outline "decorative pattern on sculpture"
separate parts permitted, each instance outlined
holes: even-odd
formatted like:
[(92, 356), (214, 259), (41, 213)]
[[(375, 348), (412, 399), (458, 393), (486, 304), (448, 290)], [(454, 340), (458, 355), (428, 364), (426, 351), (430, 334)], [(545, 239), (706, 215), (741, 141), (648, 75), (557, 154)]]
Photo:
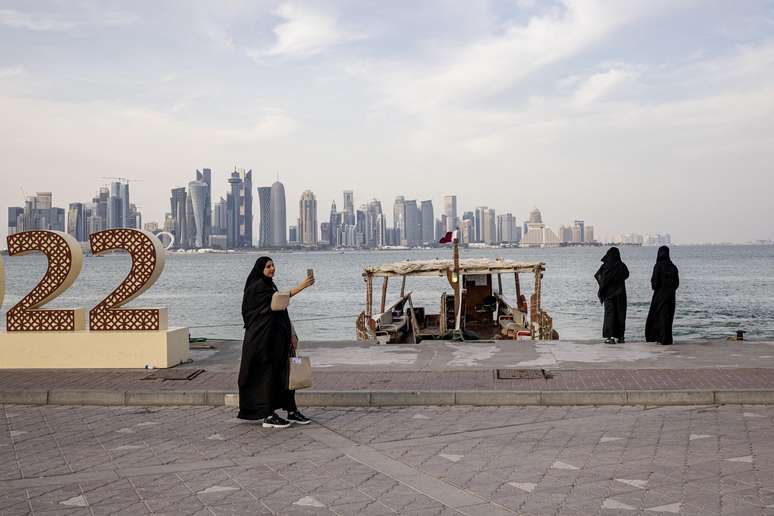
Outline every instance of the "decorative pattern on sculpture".
[(95, 255), (110, 251), (123, 250), (130, 255), (132, 264), (130, 272), (117, 288), (90, 311), (90, 331), (122, 331), (161, 330), (160, 309), (140, 308), (120, 308), (125, 304), (138, 296), (152, 285), (158, 277), (163, 267), (163, 258), (152, 237), (142, 231), (131, 229), (110, 229), (90, 235), (91, 251)]

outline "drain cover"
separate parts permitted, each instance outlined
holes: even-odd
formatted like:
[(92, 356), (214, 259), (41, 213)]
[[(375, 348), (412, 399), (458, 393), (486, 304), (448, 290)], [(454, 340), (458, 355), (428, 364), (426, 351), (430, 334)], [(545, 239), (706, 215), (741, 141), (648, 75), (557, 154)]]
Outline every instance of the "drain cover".
[(544, 369), (496, 369), (496, 379), (546, 379), (554, 377)]
[(184, 380), (186, 381), (191, 380), (206, 370), (202, 369), (182, 369), (172, 368), (170, 369), (161, 369), (155, 370), (144, 377), (140, 380), (157, 380), (159, 379), (163, 381), (170, 380)]

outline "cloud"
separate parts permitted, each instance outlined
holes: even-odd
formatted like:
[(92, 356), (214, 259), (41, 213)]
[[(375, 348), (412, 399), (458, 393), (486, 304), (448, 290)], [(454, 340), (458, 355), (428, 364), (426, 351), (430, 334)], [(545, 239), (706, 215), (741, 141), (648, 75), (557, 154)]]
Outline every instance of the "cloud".
[(573, 100), (575, 106), (580, 108), (585, 107), (597, 101), (606, 97), (626, 83), (636, 78), (638, 74), (631, 71), (619, 69), (611, 69), (607, 71), (595, 74), (582, 82), (575, 92)]
[(137, 16), (130, 13), (115, 11), (85, 11), (77, 15), (70, 14), (66, 15), (21, 12), (16, 10), (2, 9), (0, 13), (0, 25), (4, 25), (12, 28), (43, 32), (48, 31), (67, 31), (80, 26), (90, 25), (103, 26), (113, 26), (131, 24), (138, 20)]
[(460, 48), (451, 48), (439, 66), (437, 55), (428, 62), (405, 62), (372, 67), (366, 64), (367, 74), (375, 83), (383, 85), (383, 93), (388, 102), (412, 113), (430, 110), (451, 104), (460, 105), (483, 102), (496, 95), (509, 90), (516, 84), (544, 68), (585, 52), (614, 32), (635, 21), (658, 13), (673, 5), (663, 0), (632, 0), (616, 2), (607, 2), (599, 0), (565, 0), (561, 7), (530, 17), (526, 23), (507, 25), (499, 34), (487, 35)]
[(20, 77), (26, 75), (25, 69), (21, 66), (16, 66), (12, 67), (0, 68), (0, 80), (5, 79)]
[(336, 18), (318, 11), (313, 10), (306, 6), (290, 3), (286, 3), (279, 6), (274, 13), (285, 21), (276, 26), (273, 31), (276, 37), (275, 43), (268, 49), (262, 52), (250, 52), (251, 57), (256, 58), (261, 55), (272, 56), (297, 57), (306, 57), (324, 52), (330, 48), (360, 37), (342, 30), (338, 27)]

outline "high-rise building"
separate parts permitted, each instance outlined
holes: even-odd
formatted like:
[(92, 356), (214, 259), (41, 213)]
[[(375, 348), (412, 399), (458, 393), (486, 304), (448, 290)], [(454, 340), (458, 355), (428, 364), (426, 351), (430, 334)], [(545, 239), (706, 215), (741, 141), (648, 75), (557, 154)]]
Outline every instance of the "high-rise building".
[(483, 206), (475, 208), (474, 213), (474, 238), (476, 242), (483, 242), (482, 231), (482, 223), (483, 213), (487, 208), (486, 206)]
[(375, 243), (375, 245), (379, 247), (383, 247), (390, 244), (390, 239), (388, 236), (388, 230), (387, 225), (386, 218), (385, 214), (380, 212), (377, 216), (376, 220), (377, 232)]
[(572, 238), (573, 243), (581, 243), (585, 242), (585, 222), (582, 220), (575, 220), (573, 225)]
[(204, 168), (200, 171), (196, 170), (196, 180), (204, 182), (207, 187), (204, 198), (205, 200), (203, 232), (203, 241), (204, 245), (209, 245), (209, 238), (212, 233), (212, 181), (211, 179), (212, 173), (210, 168)]
[(212, 235), (226, 235), (227, 231), (227, 219), (228, 215), (226, 198), (220, 197), (218, 201), (215, 203), (212, 216)]
[(188, 242), (188, 231), (187, 222), (188, 222), (186, 209), (187, 205), (187, 194), (184, 187), (171, 189), (170, 208), (171, 206), (172, 226), (173, 227), (172, 234), (174, 235), (175, 247), (181, 249), (186, 249), (189, 247)]
[(330, 222), (320, 222), (320, 237), (319, 244), (322, 246), (330, 246), (329, 240), (331, 231), (330, 230)]
[(585, 226), (584, 242), (589, 243), (593, 243), (595, 242), (594, 231), (594, 226)]
[(421, 238), (421, 220), (416, 200), (406, 200), (404, 203), (404, 214), (405, 230), (401, 239), (401, 245), (411, 247), (419, 245)]
[(228, 179), (229, 189), (227, 193), (227, 247), (230, 249), (235, 249), (243, 246), (244, 216), (244, 212), (241, 203), (244, 198), (242, 194), (243, 186), (243, 180), (239, 172), (235, 170)]
[(285, 245), (289, 245), (294, 246), (299, 244), (298, 235), (298, 227), (295, 225), (291, 225), (288, 229), (288, 240)]
[(405, 196), (397, 196), (394, 202), (393, 211), (393, 228), (394, 232), (393, 237), (396, 241), (398, 246), (406, 237), (406, 227)]
[(498, 242), (497, 233), (496, 214), (494, 209), (487, 209), (483, 209), (481, 223), (482, 241), (487, 244), (494, 244)]
[(563, 225), (559, 227), (558, 234), (559, 239), (561, 243), (569, 243), (573, 241), (573, 230), (571, 227)]
[(426, 246), (431, 246), (436, 244), (435, 231), (435, 221), (433, 205), (431, 200), (425, 200), (421, 202), (421, 243)]
[(516, 223), (515, 219), (511, 213), (506, 213), (506, 214), (497, 216), (497, 241), (505, 243), (511, 243), (516, 241), (515, 236)]
[(46, 230), (65, 231), (65, 209), (52, 206), (52, 196), (50, 192), (40, 192), (35, 196), (26, 197), (24, 207), (11, 207), (8, 211), (8, 234), (12, 234), (17, 232), (33, 230)]
[(344, 224), (351, 225), (355, 225), (354, 195), (352, 190), (344, 190), (343, 193), (343, 202)]
[(19, 227), (22, 221), (20, 220), (24, 213), (24, 208), (20, 207), (8, 207), (8, 235), (11, 235), (20, 231), (23, 231)]
[(317, 203), (316, 198), (311, 190), (306, 190), (302, 195), (299, 204), (299, 212), (298, 235), (300, 244), (304, 246), (317, 246), (318, 241), (317, 230), (318, 225), (317, 220)]
[(459, 223), (457, 215), (457, 199), (456, 195), (449, 195), (444, 197), (444, 213), (446, 216), (446, 231), (453, 231), (457, 228)]
[(340, 220), (340, 215), (337, 210), (337, 207), (335, 201), (333, 201), (331, 207), (329, 215), (328, 224), (328, 228), (329, 232), (327, 238), (329, 242), (329, 246), (336, 247), (340, 245), (339, 238), (338, 239)]
[(271, 246), (271, 187), (258, 187), (259, 207), (259, 213), (260, 217), (259, 226), (259, 242), (258, 244), (260, 248), (266, 248)]
[(382, 222), (380, 222), (380, 217), (382, 214), (382, 206), (380, 200), (374, 199), (367, 204), (366, 223), (366, 233), (365, 246), (370, 247), (384, 245), (383, 229), (380, 224), (385, 220), (382, 216)]
[(469, 244), (473, 242), (474, 234), (474, 219), (464, 219), (463, 217), (458, 234), (458, 238), (461, 243)]
[(198, 248), (204, 248), (208, 243), (208, 238), (206, 234), (208, 225), (207, 222), (208, 219), (206, 210), (207, 206), (208, 185), (203, 181), (189, 181), (188, 190), (193, 219), (193, 247)]
[(530, 210), (528, 218), (528, 223), (535, 224), (541, 224), (543, 223), (542, 219), (542, 215), (540, 211), (540, 210), (535, 207), (534, 207)]
[(284, 185), (278, 181), (272, 185), (271, 190), (270, 204), (271, 208), (271, 226), (270, 239), (272, 247), (284, 247), (288, 244), (287, 236), (286, 207)]
[(240, 234), (240, 247), (253, 247), (253, 232), (252, 228), (253, 222), (253, 204), (252, 181), (252, 170), (245, 171), (244, 169), (240, 169), (240, 175), (242, 182), (239, 194), (240, 198), (239, 202), (240, 214), (239, 212)]
[(67, 223), (67, 233), (74, 237), (78, 242), (84, 242), (88, 240), (87, 228), (86, 223), (85, 208), (83, 203), (71, 203), (68, 208)]

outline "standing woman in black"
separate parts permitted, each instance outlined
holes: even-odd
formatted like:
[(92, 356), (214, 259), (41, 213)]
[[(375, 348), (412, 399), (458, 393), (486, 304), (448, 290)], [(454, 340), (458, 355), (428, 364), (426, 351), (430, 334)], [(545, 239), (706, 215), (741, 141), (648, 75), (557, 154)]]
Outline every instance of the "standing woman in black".
[(603, 264), (594, 276), (599, 284), (598, 296), (600, 301), (604, 306), (604, 313), (603, 336), (605, 343), (615, 343), (617, 338), (618, 343), (625, 343), (625, 326), (627, 303), (625, 281), (629, 276), (629, 271), (626, 265), (622, 262), (619, 249), (615, 247), (611, 247), (602, 259)]
[(673, 344), (672, 328), (676, 305), (676, 291), (679, 286), (679, 275), (677, 267), (671, 261), (668, 246), (661, 246), (658, 251), (656, 263), (654, 267), (651, 282), (653, 295), (647, 319), (645, 333), (647, 342), (657, 342), (663, 345), (669, 345)]
[[(263, 420), (264, 428), (286, 428), (292, 423), (306, 424), (310, 421), (298, 411), (295, 402), (294, 391), (289, 390), (289, 358), (294, 354), (297, 341), (287, 310), (289, 299), (314, 283), (314, 278), (308, 277), (288, 292), (279, 292), (273, 281), (275, 267), (271, 258), (264, 256), (257, 260), (247, 279), (244, 290), (242, 309), (245, 331), (238, 382), (240, 407), (238, 418), (250, 420)], [(274, 412), (278, 409), (285, 409), (288, 414), (287, 421)]]

